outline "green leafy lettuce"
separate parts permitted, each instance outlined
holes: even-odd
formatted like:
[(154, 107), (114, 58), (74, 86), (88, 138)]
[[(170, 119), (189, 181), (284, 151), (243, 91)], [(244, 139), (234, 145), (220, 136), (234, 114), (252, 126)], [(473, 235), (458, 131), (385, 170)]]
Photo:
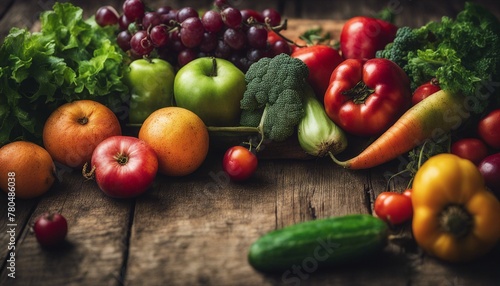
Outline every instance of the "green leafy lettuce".
[(41, 143), (41, 135), (45, 121), (52, 111), (64, 103), (82, 99), (90, 99), (98, 101), (106, 105), (116, 112), (122, 110), (126, 101), (127, 87), (122, 81), (125, 55), (116, 44), (114, 31), (112, 27), (104, 28), (97, 25), (92, 17), (84, 21), (82, 9), (69, 3), (56, 3), (51, 11), (47, 11), (41, 14), (41, 32), (30, 32), (26, 29), (12, 28), (0, 47), (0, 146), (12, 141), (22, 139)]

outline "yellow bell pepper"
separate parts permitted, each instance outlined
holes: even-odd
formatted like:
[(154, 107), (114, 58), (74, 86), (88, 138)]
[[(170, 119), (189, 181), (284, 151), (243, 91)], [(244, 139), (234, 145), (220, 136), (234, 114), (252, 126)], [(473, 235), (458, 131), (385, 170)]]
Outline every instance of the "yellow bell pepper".
[(428, 159), (416, 173), (413, 183), (412, 203), (414, 212), (412, 224), (413, 236), (419, 246), (428, 253), (443, 260), (451, 262), (462, 262), (472, 260), (489, 252), (500, 241), (500, 202), (485, 186), (483, 178), (476, 166), (470, 161), (451, 154), (439, 154)]

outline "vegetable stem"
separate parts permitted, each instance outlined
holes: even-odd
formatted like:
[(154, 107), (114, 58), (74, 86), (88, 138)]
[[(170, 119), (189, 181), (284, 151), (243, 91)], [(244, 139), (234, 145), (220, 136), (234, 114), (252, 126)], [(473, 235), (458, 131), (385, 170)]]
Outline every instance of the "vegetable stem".
[(265, 106), (261, 119), (258, 126), (257, 127), (247, 126), (229, 126), (225, 127), (211, 126), (207, 126), (207, 130), (212, 133), (217, 132), (237, 132), (244, 133), (248, 132), (253, 133), (259, 133), (261, 138), (255, 149), (258, 152), (265, 138), (263, 129), (264, 127), (264, 123), (267, 117), (268, 111), (268, 105)]
[(208, 75), (211, 77), (216, 77), (217, 75), (217, 62), (215, 57), (212, 57), (212, 70), (210, 74)]
[(121, 166), (123, 166), (127, 164), (129, 160), (129, 157), (126, 155), (122, 153), (118, 153), (114, 158)]
[(85, 162), (85, 163), (82, 169), (82, 174), (85, 179), (89, 180), (94, 178), (95, 174), (96, 167), (94, 166), (91, 167), (91, 170), (87, 171), (88, 166), (88, 162)]
[(370, 95), (374, 93), (374, 89), (369, 88), (363, 81), (359, 81), (355, 86), (348, 90), (346, 90), (342, 92), (341, 93), (352, 99), (352, 101), (356, 104), (363, 104)]
[(472, 216), (467, 212), (463, 206), (457, 205), (450, 205), (443, 210), (440, 215), (439, 221), (441, 227), (443, 231), (448, 232), (458, 238), (464, 237), (469, 234), (473, 226)]
[(244, 133), (246, 132), (259, 133), (259, 129), (258, 127), (244, 126), (221, 126), (223, 127), (215, 126), (207, 126), (208, 131), (211, 132), (239, 132)]
[(88, 122), (88, 118), (86, 117), (82, 117), (78, 119), (77, 122), (82, 125), (86, 125)]

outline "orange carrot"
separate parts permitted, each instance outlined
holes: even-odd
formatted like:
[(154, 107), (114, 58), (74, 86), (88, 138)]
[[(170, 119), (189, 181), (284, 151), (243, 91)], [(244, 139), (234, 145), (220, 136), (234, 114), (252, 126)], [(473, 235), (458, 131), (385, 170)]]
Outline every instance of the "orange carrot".
[(414, 106), (405, 113), (385, 132), (358, 155), (346, 161), (340, 161), (332, 155), (332, 159), (338, 164), (346, 168), (353, 169), (364, 169), (374, 167), (394, 159), (418, 146), (428, 139), (436, 138), (443, 135), (460, 126), (470, 114), (466, 104), (468, 103), (466, 97), (450, 93), (444, 90), (440, 90)]

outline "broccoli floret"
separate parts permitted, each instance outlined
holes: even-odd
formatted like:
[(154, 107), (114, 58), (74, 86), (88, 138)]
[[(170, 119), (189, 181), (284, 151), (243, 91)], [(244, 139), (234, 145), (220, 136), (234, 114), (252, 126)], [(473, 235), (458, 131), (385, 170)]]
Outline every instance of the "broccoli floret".
[(264, 58), (251, 65), (245, 76), (247, 87), (240, 105), (242, 112), (240, 122), (241, 126), (251, 126), (256, 127), (262, 124), (262, 130), (265, 137), (274, 141), (283, 141), (293, 134), (296, 125), (298, 124), (304, 113), (302, 100), (303, 95), (306, 91), (306, 82), (309, 72), (308, 68), (301, 60), (293, 58), (285, 54), (281, 54), (272, 58)]
[(408, 64), (409, 60), (415, 57), (414, 54), (419, 50), (423, 48), (429, 48), (435, 40), (435, 36), (430, 32), (426, 26), (416, 29), (405, 26), (399, 28), (397, 31), (396, 36), (393, 42), (388, 44), (384, 50), (377, 51), (376, 56), (380, 58), (386, 58), (398, 64), (412, 79), (411, 83), (413, 88), (425, 81), (430, 80), (429, 76), (422, 72), (419, 72), (418, 69), (414, 69), (414, 66)]
[(380, 58), (386, 58), (394, 62), (403, 68), (407, 64), (408, 58), (408, 53), (419, 49), (428, 44), (431, 40), (428, 34), (424, 32), (424, 29), (413, 29), (409, 27), (405, 26), (401, 27), (397, 30), (395, 38), (393, 42), (388, 44), (384, 50), (377, 51), (376, 56)]

